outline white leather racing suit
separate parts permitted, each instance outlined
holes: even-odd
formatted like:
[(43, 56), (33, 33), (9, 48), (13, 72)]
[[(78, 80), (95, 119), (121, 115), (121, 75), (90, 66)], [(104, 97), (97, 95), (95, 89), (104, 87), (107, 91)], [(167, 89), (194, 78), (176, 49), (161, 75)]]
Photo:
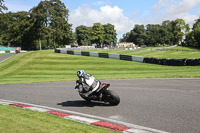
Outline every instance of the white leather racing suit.
[(77, 85), (77, 87), (75, 88), (78, 92), (83, 93), (85, 93), (83, 94), (87, 97), (99, 88), (100, 84), (100, 81), (96, 80), (95, 79), (92, 75), (88, 74), (85, 74), (79, 78), (80, 79), (76, 81)]

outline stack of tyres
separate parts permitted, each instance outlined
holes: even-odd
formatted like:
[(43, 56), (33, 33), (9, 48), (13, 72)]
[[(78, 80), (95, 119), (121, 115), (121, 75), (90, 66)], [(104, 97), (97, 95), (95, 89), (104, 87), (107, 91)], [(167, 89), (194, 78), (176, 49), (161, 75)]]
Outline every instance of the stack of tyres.
[(185, 59), (175, 59), (175, 66), (185, 66)]
[(167, 65), (167, 59), (163, 58), (161, 59), (159, 60), (161, 61), (159, 61), (161, 65)]
[(74, 51), (68, 50), (67, 49), (67, 54), (71, 54), (74, 55)]
[(120, 55), (120, 60), (123, 60), (132, 61), (132, 56), (128, 55)]
[(109, 58), (108, 53), (99, 53), (99, 57), (105, 58)]
[(186, 61), (186, 65), (189, 66), (196, 66), (200, 65), (200, 59), (187, 59)]
[(147, 57), (145, 57), (143, 61), (143, 63), (152, 63), (153, 58)]
[(60, 53), (61, 50), (57, 49), (55, 49), (55, 53)]
[(81, 51), (81, 55), (86, 56), (90, 56), (89, 52), (85, 52)]
[(155, 64), (159, 64), (159, 59), (157, 58), (152, 58), (152, 63)]

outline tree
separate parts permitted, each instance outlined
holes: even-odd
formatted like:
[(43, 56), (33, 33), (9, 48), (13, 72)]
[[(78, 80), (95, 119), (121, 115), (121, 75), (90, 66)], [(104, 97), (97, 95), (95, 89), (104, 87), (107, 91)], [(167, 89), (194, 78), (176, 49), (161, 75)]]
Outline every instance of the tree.
[(188, 32), (186, 35), (185, 42), (185, 46), (193, 47), (197, 47), (200, 48), (200, 18), (198, 19), (194, 21), (196, 21), (193, 25), (192, 31)]
[(94, 23), (92, 29), (91, 35), (91, 39), (92, 43), (95, 43), (99, 45), (103, 43), (104, 39), (104, 27), (99, 23)]
[(47, 4), (50, 2), (46, 1), (42, 1), (37, 5), (39, 6), (34, 7), (30, 10), (30, 14), (32, 19), (32, 22), (34, 26), (33, 30), (35, 34), (34, 33), (34, 38), (38, 40), (40, 49), (41, 51), (42, 47), (41, 40), (45, 38), (49, 38), (51, 30), (50, 32), (50, 29), (48, 28), (50, 21), (50, 19), (49, 10), (48, 10), (50, 6)]
[(10, 22), (11, 17), (10, 17), (12, 13), (8, 12), (10, 13), (2, 14), (0, 14), (0, 30), (1, 28), (0, 33), (0, 46), (2, 44), (6, 45), (7, 42), (8, 44), (8, 38), (10, 33), (8, 31), (8, 26), (11, 21)]
[(145, 45), (147, 35), (146, 37), (146, 31), (144, 25), (140, 25), (136, 24), (132, 30), (131, 29), (130, 35), (128, 39), (129, 42), (134, 42), (136, 44), (141, 45), (139, 46), (144, 45)]
[(20, 47), (23, 49), (27, 49), (27, 50), (31, 49), (35, 49), (35, 46), (32, 35), (31, 30), (30, 30), (32, 26), (30, 22), (30, 17), (28, 12), (22, 11), (20, 12), (13, 13), (11, 12), (3, 14), (0, 14), (0, 35), (1, 35), (0, 39), (0, 43), (6, 45), (10, 44), (8, 45), (15, 47)]
[(124, 34), (122, 39), (120, 39), (120, 42), (134, 42), (134, 43), (139, 45), (142, 46), (140, 45), (144, 45), (146, 44), (147, 36), (147, 35), (144, 25), (140, 25), (136, 24), (133, 29), (129, 32), (128, 32), (125, 34)]
[(200, 16), (196, 21), (195, 19), (195, 23), (193, 25), (193, 29), (197, 27), (195, 26), (198, 26), (200, 23)]
[(165, 44), (172, 45), (173, 41), (172, 43), (173, 37), (173, 31), (172, 22), (168, 20), (162, 22), (161, 32), (163, 43), (161, 44)]
[(194, 38), (198, 44), (197, 45), (198, 48), (200, 48), (200, 17), (199, 20), (198, 18), (193, 26), (193, 32)]
[(149, 24), (146, 26), (147, 38), (146, 44), (149, 45), (149, 44), (153, 46), (155, 46), (155, 45), (160, 43), (161, 35), (160, 34), (160, 30), (161, 26), (159, 25), (155, 25)]
[(76, 29), (77, 41), (78, 45), (91, 45), (91, 28), (81, 25), (81, 26), (76, 27)]
[(30, 30), (32, 26), (30, 22), (30, 20), (29, 13), (24, 11), (20, 11), (22, 12), (12, 13), (12, 21), (9, 25), (8, 32), (11, 33), (9, 37), (9, 40), (12, 46), (16, 46), (14, 47), (21, 46), (22, 48), (23, 49), (27, 49), (27, 50), (31, 49), (35, 49), (35, 45), (34, 47), (33, 42), (32, 34)]
[(121, 38), (120, 37), (120, 42), (129, 42), (129, 40), (128, 40), (130, 37), (130, 32), (128, 32), (122, 35), (124, 36)]
[(111, 42), (114, 43), (118, 42), (117, 41), (117, 36), (116, 38), (117, 34), (115, 28), (114, 30), (114, 25), (110, 24), (105, 24), (107, 25), (103, 25), (104, 29), (104, 44), (111, 44)]
[(35, 38), (39, 39), (38, 40), (40, 45), (40, 49), (42, 48), (41, 41), (41, 40), (46, 39), (47, 45), (49, 47), (51, 47), (50, 43), (49, 45), (50, 39), (53, 40), (53, 47), (60, 46), (58, 45), (62, 46), (66, 44), (71, 44), (73, 41), (73, 36), (71, 27), (72, 25), (68, 23), (68, 11), (63, 3), (59, 0), (51, 0), (49, 1), (42, 1), (35, 7), (30, 10), (31, 17), (33, 21), (34, 24)]
[(0, 0), (0, 13), (3, 13), (2, 9), (3, 10), (7, 10), (7, 7), (3, 4), (4, 0)]
[(183, 36), (187, 34), (188, 31), (189, 33), (189, 25), (185, 23), (186, 22), (182, 19), (177, 19), (174, 21), (172, 21), (173, 33), (173, 43), (174, 45), (178, 45), (181, 44), (182, 40), (183, 40)]
[(198, 47), (198, 43), (195, 39), (194, 37), (194, 33), (195, 32), (191, 31), (187, 33), (185, 40), (185, 45), (183, 46), (192, 47)]
[(51, 25), (50, 25), (53, 30), (52, 29), (53, 33), (54, 47), (56, 47), (56, 45), (55, 41), (59, 43), (62, 46), (66, 44), (72, 44), (72, 43), (74, 40), (72, 32), (72, 25), (68, 23), (68, 16), (69, 11), (67, 10), (65, 5), (59, 0), (51, 0), (51, 7), (53, 7), (51, 11), (52, 11), (52, 16)]

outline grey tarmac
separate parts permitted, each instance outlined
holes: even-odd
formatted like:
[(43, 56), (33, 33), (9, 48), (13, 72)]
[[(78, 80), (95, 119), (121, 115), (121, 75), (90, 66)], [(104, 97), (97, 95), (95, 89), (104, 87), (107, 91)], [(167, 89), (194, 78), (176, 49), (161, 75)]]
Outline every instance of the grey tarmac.
[(0, 63), (15, 55), (17, 54), (13, 53), (12, 54), (8, 54), (0, 55)]
[(134, 124), (142, 126), (160, 130), (175, 133), (200, 133), (200, 127), (199, 125), (200, 121), (200, 79), (184, 78), (181, 79), (175, 78), (171, 79), (133, 79), (111, 80), (103, 80), (103, 82), (107, 82), (111, 83), (110, 89), (114, 91), (119, 95), (121, 99), (121, 103), (117, 106), (111, 106), (100, 103), (95, 102), (89, 103), (80, 98), (78, 94), (74, 89), (75, 81), (58, 82), (38, 83), (17, 84), (5, 85), (0, 85), (0, 99), (10, 100), (46, 106), (61, 109), (78, 112), (91, 115), (107, 118), (115, 120)]

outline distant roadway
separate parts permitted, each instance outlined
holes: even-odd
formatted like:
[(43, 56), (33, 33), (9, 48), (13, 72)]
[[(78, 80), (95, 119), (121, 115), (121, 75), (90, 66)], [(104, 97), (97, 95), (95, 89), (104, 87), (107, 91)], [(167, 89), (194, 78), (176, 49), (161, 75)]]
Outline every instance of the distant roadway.
[(12, 56), (17, 55), (14, 53), (10, 53), (12, 54), (6, 54), (0, 55), (0, 63), (4, 61)]
[(134, 79), (112, 80), (103, 80), (111, 83), (110, 89), (118, 93), (121, 99), (121, 103), (117, 106), (107, 106), (102, 104), (96, 103), (88, 103), (81, 99), (78, 94), (74, 89), (75, 82), (73, 81), (60, 82), (38, 83), (17, 84), (7, 85), (0, 85), (0, 99), (29, 103), (46, 106), (58, 108), (66, 110), (74, 111), (97, 116), (103, 117), (134, 124), (174, 133), (200, 133), (200, 79), (190, 79), (184, 78), (182, 79)]

